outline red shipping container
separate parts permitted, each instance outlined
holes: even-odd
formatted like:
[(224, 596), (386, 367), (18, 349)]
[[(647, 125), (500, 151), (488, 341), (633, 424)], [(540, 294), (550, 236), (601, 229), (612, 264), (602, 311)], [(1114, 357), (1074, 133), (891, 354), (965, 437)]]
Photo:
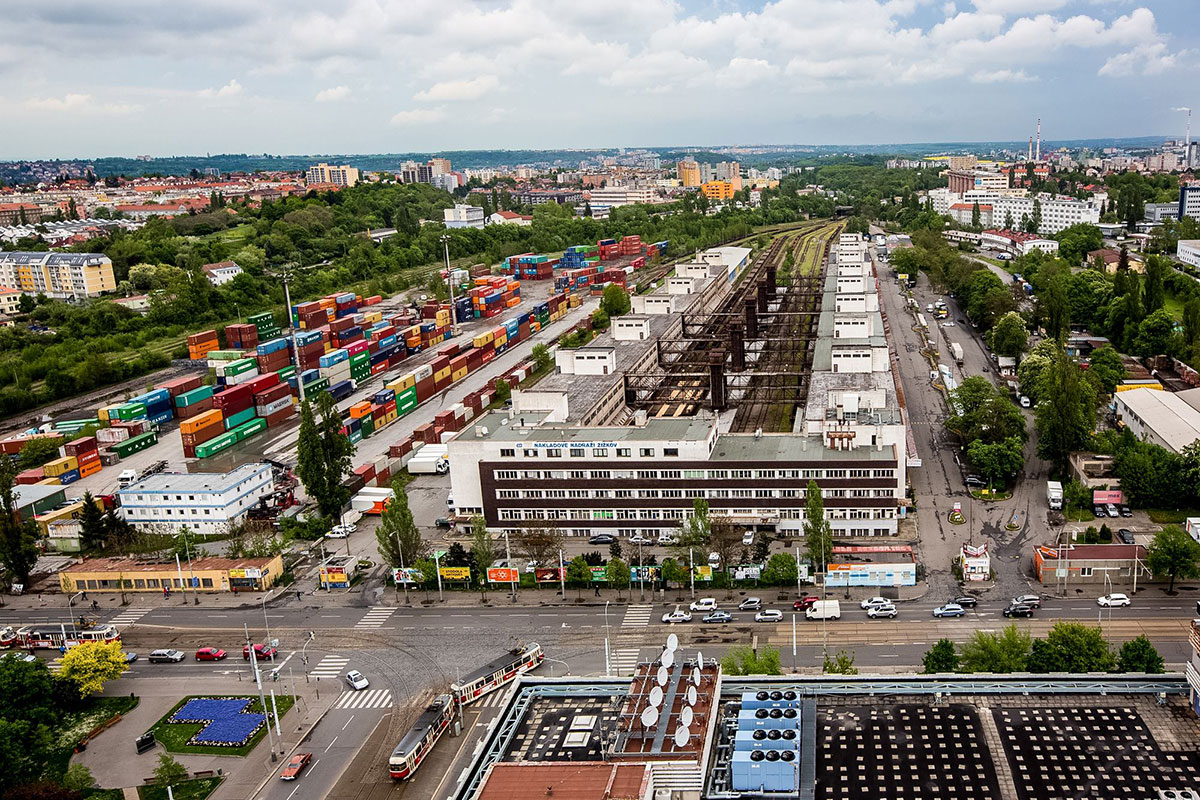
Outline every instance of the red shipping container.
[(212, 409), (214, 400), (210, 397), (200, 401), (174, 410), (177, 418), (182, 419), (186, 419), (207, 411)]
[(77, 457), (77, 463), (81, 466), (100, 460), (99, 451), (97, 450), (82, 451)]
[(82, 452), (93, 451), (98, 450), (98, 444), (94, 436), (88, 436), (68, 442), (63, 445), (63, 450), (67, 456), (76, 455)]
[(185, 446), (189, 445), (193, 447), (216, 437), (225, 432), (224, 423), (222, 419), (215, 422), (188, 434), (181, 434), (181, 440)]
[(355, 468), (353, 469), (354, 474), (362, 477), (364, 481), (369, 481), (375, 477), (375, 470), (374, 465), (368, 463)]
[(182, 450), (183, 448), (183, 455), (187, 458), (195, 458), (195, 446), (184, 444)]
[(33, 469), (22, 471), (15, 476), (15, 483), (22, 485), (30, 485), (38, 483), (45, 478), (42, 466)]
[(249, 388), (250, 394), (255, 395), (273, 386), (279, 384), (279, 376), (273, 373), (265, 375), (261, 375), (243, 384)]
[(181, 377), (160, 384), (157, 388), (166, 388), (172, 398), (183, 393), (198, 388), (202, 385), (202, 376), (198, 374)]
[(275, 427), (285, 422), (295, 415), (295, 407), (291, 406), (280, 410), (265, 417), (268, 427)]
[(434, 423), (427, 423), (414, 429), (413, 436), (419, 441), (429, 444), (437, 444), (439, 440)]
[(254, 401), (256, 406), (265, 406), (271, 403), (287, 396), (290, 392), (290, 388), (288, 384), (277, 384), (254, 395)]

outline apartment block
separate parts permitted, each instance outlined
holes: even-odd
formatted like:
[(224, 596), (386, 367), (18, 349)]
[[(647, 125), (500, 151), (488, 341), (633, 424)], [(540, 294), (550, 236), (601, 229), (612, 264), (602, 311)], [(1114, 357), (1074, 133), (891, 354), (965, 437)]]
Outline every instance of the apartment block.
[(306, 181), (309, 185), (318, 184), (328, 184), (345, 187), (351, 187), (357, 184), (360, 178), (358, 169), (347, 165), (337, 166), (332, 166), (325, 163), (322, 163), (309, 167), (306, 173)]
[(0, 252), (0, 286), (31, 294), (41, 293), (53, 298), (76, 300), (114, 291), (116, 287), (111, 261), (106, 255), (95, 253), (16, 252)]

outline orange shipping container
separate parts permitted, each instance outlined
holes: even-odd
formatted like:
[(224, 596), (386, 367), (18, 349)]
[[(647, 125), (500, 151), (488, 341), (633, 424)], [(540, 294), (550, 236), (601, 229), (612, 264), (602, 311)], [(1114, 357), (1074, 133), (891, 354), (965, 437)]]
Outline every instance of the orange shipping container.
[(102, 463), (98, 458), (97, 460), (81, 465), (79, 469), (80, 477), (85, 478), (90, 476), (98, 472), (102, 469)]
[(220, 410), (213, 409), (198, 415), (194, 417), (182, 420), (180, 424), (180, 429), (181, 433), (193, 433), (207, 426), (223, 420), (223, 416)]
[(368, 401), (364, 401), (351, 406), (350, 411), (351, 418), (357, 419), (371, 415), (371, 403)]

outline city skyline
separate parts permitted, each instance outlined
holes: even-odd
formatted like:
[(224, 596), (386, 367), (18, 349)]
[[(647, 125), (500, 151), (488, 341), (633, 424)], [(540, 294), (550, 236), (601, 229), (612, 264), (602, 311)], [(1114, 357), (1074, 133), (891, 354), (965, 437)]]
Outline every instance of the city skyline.
[(9, 13), (14, 35), (0, 48), (1, 104), (12, 111), (0, 123), (0, 159), (212, 152), (343, 153), (645, 146), (647, 142), (814, 144), (1024, 140), (1040, 116), (1046, 140), (1139, 136), (1154, 131), (1183, 136), (1184, 108), (1200, 102), (1180, 87), (1196, 84), (1200, 58), (1186, 3), (1109, 0), (983, 0), (941, 3), (918, 0), (753, 3), (629, 2), (600, 10), (518, 0), (489, 3), (360, 2), (334, 14), (315, 3), (247, 7), (216, 0), (181, 8), (127, 1), (100, 8), (74, 2), (39, 4), (20, 0)]

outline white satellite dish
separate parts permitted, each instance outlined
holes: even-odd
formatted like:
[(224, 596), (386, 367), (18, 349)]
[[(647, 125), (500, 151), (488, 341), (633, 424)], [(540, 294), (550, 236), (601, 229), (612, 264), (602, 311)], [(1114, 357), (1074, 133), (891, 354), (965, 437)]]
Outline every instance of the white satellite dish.
[(682, 710), (680, 716), (680, 722), (685, 728), (690, 726), (694, 717), (694, 712), (690, 706), (685, 706)]
[(660, 666), (657, 671), (656, 676), (657, 683), (661, 686), (665, 686), (669, 678), (669, 672), (665, 666)]
[(695, 686), (687, 686), (686, 699), (689, 706), (695, 705), (697, 699), (697, 692)]
[(672, 633), (667, 637), (666, 644), (666, 649), (673, 652), (678, 649), (679, 643), (677, 634)]
[(674, 735), (674, 742), (677, 748), (681, 748), (686, 745), (690, 737), (690, 729), (686, 726), (681, 726), (676, 731)]
[(662, 666), (668, 668), (674, 665), (675, 659), (675, 651), (670, 649), (664, 651), (661, 658)]
[(663, 689), (658, 686), (653, 686), (650, 691), (648, 698), (650, 705), (656, 708), (661, 705), (664, 697)]
[(649, 729), (654, 727), (657, 722), (659, 717), (659, 713), (657, 709), (651, 706), (647, 706), (640, 715), (640, 720), (644, 728)]
[(701, 673), (699, 667), (693, 668), (692, 675), (692, 680), (695, 685), (699, 686), (701, 682)]
[(702, 653), (698, 651), (697, 654), (697, 664), (698, 668), (702, 670), (704, 667), (704, 662), (703, 658)]

